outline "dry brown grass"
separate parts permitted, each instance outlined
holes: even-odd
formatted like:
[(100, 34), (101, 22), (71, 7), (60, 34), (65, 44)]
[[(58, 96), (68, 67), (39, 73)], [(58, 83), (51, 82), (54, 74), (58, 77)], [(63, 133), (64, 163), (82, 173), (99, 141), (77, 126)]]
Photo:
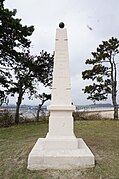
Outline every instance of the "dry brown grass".
[(32, 147), (36, 141), (39, 137), (44, 137), (47, 132), (48, 126), (46, 122), (27, 124), (15, 126), (8, 128), (1, 128), (0, 131), (0, 179), (119, 179), (119, 121), (105, 120), (107, 121), (75, 121), (75, 133), (77, 137), (82, 137), (86, 142), (94, 154), (96, 159), (96, 164), (95, 168), (91, 169), (66, 170), (51, 170), (35, 171), (31, 171), (27, 170), (27, 158), (30, 151)]

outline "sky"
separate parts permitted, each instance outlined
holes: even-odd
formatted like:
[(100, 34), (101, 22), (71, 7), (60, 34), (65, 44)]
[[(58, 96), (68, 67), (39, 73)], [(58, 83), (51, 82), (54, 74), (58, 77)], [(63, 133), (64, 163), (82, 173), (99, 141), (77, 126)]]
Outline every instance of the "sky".
[[(32, 42), (32, 46), (31, 51), (32, 54), (39, 55), (41, 50), (45, 50), (50, 53), (54, 52), (55, 46), (55, 38), (56, 28), (58, 28), (59, 22), (64, 22), (68, 32), (69, 50), (70, 72), (71, 76), (72, 94), (72, 100), (74, 104), (79, 105), (83, 105), (92, 103), (93, 102), (87, 99), (87, 95), (83, 93), (82, 89), (90, 82), (82, 79), (82, 72), (90, 68), (85, 63), (86, 59), (91, 58), (91, 52), (94, 52), (98, 46), (102, 41), (107, 40), (113, 36), (114, 37), (119, 38), (119, 0), (27, 0), (29, 1), (22, 0), (16, 1), (18, 0), (5, 0), (5, 7), (11, 9), (17, 9), (17, 13), (16, 17), (21, 18), (21, 23), (24, 25), (34, 25), (35, 29), (34, 34), (30, 38)], [(27, 95), (24, 98), (23, 104), (29, 104), (36, 105), (40, 102), (37, 100), (28, 101)], [(44, 92), (50, 93), (51, 91), (47, 89), (40, 85), (39, 92)], [(15, 103), (17, 99), (11, 98), (9, 103)], [(111, 103), (111, 97), (109, 96), (108, 100), (103, 103)], [(119, 102), (119, 96), (118, 98), (118, 104)]]

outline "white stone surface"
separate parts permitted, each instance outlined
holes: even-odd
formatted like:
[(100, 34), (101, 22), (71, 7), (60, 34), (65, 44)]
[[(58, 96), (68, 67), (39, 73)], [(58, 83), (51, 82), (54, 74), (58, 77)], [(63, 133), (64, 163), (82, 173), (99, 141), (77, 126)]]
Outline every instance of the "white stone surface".
[(52, 95), (52, 99), (50, 108), (51, 110), (52, 104), (54, 107), (54, 105), (58, 106), (56, 105), (70, 106), (71, 108), (71, 87), (70, 80), (69, 63), (68, 47), (67, 30), (65, 29), (56, 29), (56, 33), (55, 50), (55, 56), (54, 63), (53, 78)]
[(70, 103), (72, 103), (71, 98), (71, 87), (70, 78), (69, 63), (68, 46), (67, 29), (56, 29), (55, 51), (54, 68), (53, 72), (53, 76), (52, 95), (51, 104), (48, 109), (49, 109), (50, 113), (49, 124), (49, 131), (48, 138), (52, 138), (52, 136), (56, 138), (62, 137), (67, 138), (65, 137), (73, 138), (73, 140), (76, 140), (75, 136), (73, 132), (73, 122), (72, 111), (74, 111), (75, 107)]
[[(94, 157), (93, 155), (83, 140), (84, 139), (78, 138), (77, 140), (78, 144), (78, 148), (76, 149), (65, 149), (51, 150), (47, 150), (46, 146), (45, 145), (45, 140), (44, 138), (40, 138), (36, 143), (29, 156), (28, 163), (28, 169), (32, 170), (49, 169), (47, 168), (56, 169), (70, 169), (83, 168), (87, 168), (94, 167), (95, 163), (94, 162)], [(67, 141), (66, 142), (67, 144)]]
[(64, 27), (64, 29), (56, 29), (55, 52), (54, 67), (53, 72), (53, 76), (52, 95), (51, 104), (48, 108), (50, 112), (49, 125), (49, 131), (45, 139), (41, 139), (40, 137), (29, 155), (28, 160), (28, 169), (32, 170), (36, 169), (53, 168), (62, 168), (64, 169), (82, 167), (94, 167), (94, 156), (85, 143), (82, 139), (78, 139), (75, 137), (74, 130), (72, 113), (76, 107), (72, 105), (71, 96), (71, 91), (70, 76), (69, 67), (68, 44), (67, 31)]

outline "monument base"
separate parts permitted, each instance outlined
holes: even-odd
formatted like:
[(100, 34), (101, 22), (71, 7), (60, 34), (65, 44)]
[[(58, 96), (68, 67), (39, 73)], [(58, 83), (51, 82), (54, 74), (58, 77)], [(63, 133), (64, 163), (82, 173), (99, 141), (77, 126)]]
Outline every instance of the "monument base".
[(34, 170), (49, 169), (70, 169), (83, 168), (87, 168), (94, 167), (95, 165), (94, 155), (92, 153), (88, 147), (85, 143), (82, 138), (80, 138), (76, 139), (78, 144), (78, 147), (75, 149), (62, 149), (48, 150), (47, 147), (45, 148), (46, 139), (44, 138), (39, 138), (29, 155), (28, 160), (28, 164), (27, 168), (30, 170)]

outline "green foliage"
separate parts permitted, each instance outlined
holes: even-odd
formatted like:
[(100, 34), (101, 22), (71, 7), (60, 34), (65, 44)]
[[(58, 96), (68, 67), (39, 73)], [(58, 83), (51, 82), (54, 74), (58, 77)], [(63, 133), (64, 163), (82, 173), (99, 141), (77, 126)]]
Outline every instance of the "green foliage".
[(43, 94), (36, 94), (35, 97), (40, 99), (42, 101), (41, 104), (45, 102), (46, 101), (51, 99), (51, 94), (41, 93)]
[(95, 82), (93, 84), (85, 87), (84, 92), (89, 94), (88, 100), (89, 99), (96, 100), (100, 100), (107, 99), (108, 94), (112, 92), (112, 83), (114, 79), (114, 75), (112, 79), (111, 76), (111, 74), (114, 69), (110, 68), (115, 65), (114, 57), (119, 53), (119, 48), (118, 50), (119, 45), (119, 41), (115, 38), (112, 37), (109, 41), (103, 41), (103, 43), (98, 47), (96, 52), (92, 52), (93, 59), (88, 59), (86, 60), (86, 64), (90, 64), (93, 65), (91, 70), (84, 70), (86, 71), (82, 72), (82, 76), (84, 80), (86, 79), (90, 79)]
[[(24, 50), (25, 49), (29, 48), (31, 42), (30, 41), (27, 37), (31, 35), (34, 30), (34, 27), (32, 26), (28, 27), (25, 25), (24, 27), (21, 23), (21, 19), (15, 18), (15, 16), (17, 11), (15, 9), (12, 11), (4, 7), (4, 1), (2, 0), (0, 3), (0, 86), (2, 86), (3, 90), (0, 91), (0, 95), (5, 96), (2, 98), (6, 97), (6, 91), (8, 87), (11, 82), (11, 77), (10, 70), (18, 63), (22, 62), (22, 58), (21, 57)], [(0, 103), (1, 103), (5, 100), (3, 98)]]
[(54, 54), (50, 55), (52, 54), (48, 53), (47, 52), (42, 50), (40, 53), (40, 55), (38, 55), (36, 59), (32, 65), (32, 69), (34, 72), (36, 78), (37, 76), (38, 81), (40, 81), (45, 87), (50, 86), (51, 86), (52, 81), (52, 77), (53, 67)]
[[(23, 99), (24, 94), (27, 93), (29, 96), (29, 98), (32, 98), (33, 94), (35, 94), (37, 93), (37, 89), (38, 83), (41, 83), (46, 86), (50, 86), (51, 85), (52, 75), (53, 65), (53, 61), (54, 55), (51, 55), (46, 52), (42, 51), (39, 56), (31, 56), (29, 52), (22, 54), (22, 63), (17, 63), (17, 65), (14, 65), (13, 70), (14, 68), (14, 73), (15, 77), (14, 81), (12, 81), (11, 85), (8, 91), (7, 90), (8, 94), (12, 94), (14, 96), (15, 93), (19, 94), (18, 95), (17, 105), (16, 109), (15, 122), (18, 123), (19, 123), (19, 109)], [(47, 95), (44, 96), (43, 103), (44, 103), (48, 97)], [(40, 98), (42, 97), (40, 96), (39, 96)]]
[(16, 93), (18, 93), (19, 95), (20, 89), (23, 94), (26, 92), (26, 89), (28, 93), (28, 90), (30, 94), (29, 94), (30, 96), (36, 93), (36, 84), (38, 84), (38, 82), (43, 83), (43, 85), (48, 86), (51, 84), (52, 80), (53, 61), (54, 55), (51, 55), (46, 52), (42, 51), (40, 54), (42, 55), (40, 56), (33, 56), (29, 54), (31, 53), (24, 53), (24, 57), (22, 53), (22, 63), (17, 63), (16, 67), (15, 65), (14, 67), (14, 71), (15, 79), (11, 84), (13, 85), (9, 88), (8, 93), (13, 93), (13, 95)]
[(117, 66), (116, 57), (119, 53), (119, 40), (116, 38), (113, 37), (107, 41), (103, 41), (102, 44), (100, 44), (96, 51), (97, 52), (92, 52), (93, 59), (87, 59), (85, 63), (91, 65), (92, 67), (92, 69), (86, 70), (82, 72), (82, 76), (84, 80), (89, 79), (90, 79), (94, 82), (92, 83), (94, 84), (86, 86), (84, 90), (84, 93), (88, 93), (88, 95), (87, 99), (90, 99), (94, 101), (106, 100), (108, 96), (108, 94), (111, 94), (112, 98), (112, 102), (114, 107), (114, 118), (118, 118), (118, 113), (117, 96)]
[(32, 56), (29, 51), (30, 44), (31, 42), (28, 38), (28, 36), (32, 35), (34, 28), (33, 26), (28, 27), (21, 24), (21, 19), (15, 18), (16, 12), (18, 12), (14, 9), (13, 11), (4, 8), (4, 1), (1, 1), (0, 6), (0, 61), (0, 87), (2, 87), (0, 91), (0, 104), (1, 106), (3, 102), (6, 102), (7, 96), (10, 93), (13, 97), (16, 92), (18, 96), (15, 121), (18, 123), (19, 113), (19, 108), (22, 102), (23, 96), (26, 92), (29, 94), (29, 97), (35, 93), (36, 93), (36, 86), (38, 82), (42, 83), (46, 86), (51, 86), (52, 76), (53, 61), (54, 55), (50, 55), (49, 53), (42, 51), (39, 56)]

